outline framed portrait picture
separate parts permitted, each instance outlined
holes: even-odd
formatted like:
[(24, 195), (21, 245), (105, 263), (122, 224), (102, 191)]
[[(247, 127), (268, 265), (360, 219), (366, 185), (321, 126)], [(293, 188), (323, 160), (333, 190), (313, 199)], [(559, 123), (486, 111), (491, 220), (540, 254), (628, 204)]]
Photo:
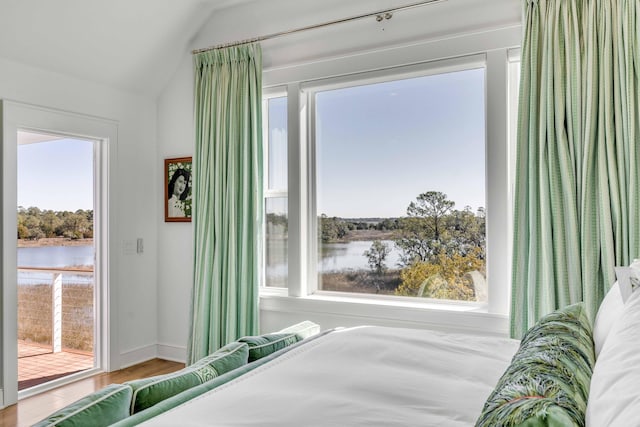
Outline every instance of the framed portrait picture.
[(165, 159), (164, 171), (165, 207), (165, 222), (191, 222), (192, 212), (192, 157), (175, 158)]

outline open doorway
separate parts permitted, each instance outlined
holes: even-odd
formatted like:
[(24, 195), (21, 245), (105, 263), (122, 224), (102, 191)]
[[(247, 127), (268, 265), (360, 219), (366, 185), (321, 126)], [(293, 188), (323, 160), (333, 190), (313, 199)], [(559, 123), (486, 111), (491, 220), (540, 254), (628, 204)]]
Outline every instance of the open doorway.
[(18, 390), (25, 390), (96, 367), (99, 339), (96, 339), (98, 298), (100, 294), (94, 268), (97, 247), (94, 237), (95, 164), (97, 141), (24, 130), (18, 130), (17, 141), (17, 301)]

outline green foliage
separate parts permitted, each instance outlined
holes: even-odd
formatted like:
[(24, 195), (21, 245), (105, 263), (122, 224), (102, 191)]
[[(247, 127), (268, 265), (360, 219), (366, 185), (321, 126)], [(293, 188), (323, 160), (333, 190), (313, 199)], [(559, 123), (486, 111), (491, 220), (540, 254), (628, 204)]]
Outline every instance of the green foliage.
[(363, 253), (367, 258), (369, 266), (373, 273), (379, 276), (383, 275), (387, 268), (385, 264), (386, 258), (391, 251), (388, 245), (379, 240), (374, 240), (370, 248)]
[(402, 282), (396, 291), (396, 295), (424, 297), (457, 300), (475, 300), (475, 294), (472, 277), (466, 273), (477, 271), (484, 273), (485, 264), (479, 247), (464, 255), (457, 253), (450, 256), (442, 253), (437, 256), (430, 262), (417, 261), (400, 272)]
[(27, 209), (19, 207), (17, 213), (17, 237), (20, 239), (27, 239), (36, 240), (46, 237), (65, 237), (73, 239), (88, 238), (93, 238), (93, 210), (78, 210), (74, 212), (64, 211), (57, 212), (50, 210), (41, 211), (38, 207), (31, 207)]
[(401, 260), (405, 266), (409, 266), (416, 262), (435, 262), (440, 254), (452, 255), (457, 254), (464, 255), (477, 248), (481, 248), (480, 258), (484, 260), (485, 232), (485, 225), (484, 210), (480, 209), (475, 215), (468, 206), (462, 211), (454, 210), (455, 203), (447, 199), (446, 193), (431, 191), (419, 195), (415, 202), (411, 202), (407, 210), (408, 217), (399, 219), (399, 236), (395, 242), (398, 248), (402, 251)]
[(349, 227), (346, 221), (336, 217), (329, 218), (324, 214), (322, 214), (319, 220), (320, 226), (320, 238), (323, 243), (329, 243), (339, 241), (345, 238), (349, 232)]

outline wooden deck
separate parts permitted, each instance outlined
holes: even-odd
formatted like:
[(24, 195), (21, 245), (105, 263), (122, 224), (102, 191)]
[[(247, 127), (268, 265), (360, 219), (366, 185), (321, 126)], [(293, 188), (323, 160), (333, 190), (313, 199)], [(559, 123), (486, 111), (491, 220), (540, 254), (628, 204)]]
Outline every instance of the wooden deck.
[(37, 344), (25, 342), (18, 340), (18, 389), (23, 390), (45, 382), (77, 372), (89, 369), (94, 367), (94, 358), (92, 353), (80, 352), (65, 350), (55, 353), (52, 352), (51, 346), (44, 346)]

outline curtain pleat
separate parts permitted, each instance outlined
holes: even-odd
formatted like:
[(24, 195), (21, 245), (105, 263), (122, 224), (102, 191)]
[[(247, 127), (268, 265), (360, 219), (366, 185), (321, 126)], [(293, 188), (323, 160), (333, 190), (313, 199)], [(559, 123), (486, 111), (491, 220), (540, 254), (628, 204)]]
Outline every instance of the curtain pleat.
[(195, 140), (194, 165), (194, 282), (192, 295), (191, 330), (188, 352), (188, 363), (192, 363), (239, 337), (258, 334), (258, 301), (259, 259), (263, 210), (262, 193), (263, 183), (261, 102), (262, 98), (262, 63), (260, 45), (251, 44), (206, 52), (194, 56), (195, 83), (194, 88)]
[(639, 122), (638, 115), (638, 2), (609, 0), (526, 0), (524, 4), (524, 21), (517, 140), (511, 319), (511, 335), (518, 338), (544, 314), (574, 302), (585, 301), (591, 314), (595, 313), (607, 289), (614, 281), (614, 265), (627, 265), (640, 251), (638, 224), (640, 218), (639, 201), (638, 151), (635, 145)]

